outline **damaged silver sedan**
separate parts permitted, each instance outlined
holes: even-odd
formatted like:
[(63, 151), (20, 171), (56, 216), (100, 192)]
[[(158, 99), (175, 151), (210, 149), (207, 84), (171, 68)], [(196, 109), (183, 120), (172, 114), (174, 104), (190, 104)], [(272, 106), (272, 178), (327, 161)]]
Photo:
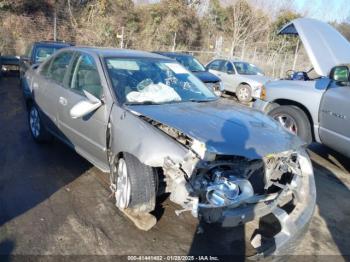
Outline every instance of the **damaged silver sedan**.
[(179, 205), (177, 215), (187, 211), (204, 223), (218, 223), (225, 227), (232, 227), (271, 217), (270, 226), (275, 229), (266, 234), (259, 227), (259, 222), (250, 240), (256, 255), (267, 254), (279, 254), (305, 232), (314, 210), (316, 196), (312, 165), (301, 140), (286, 131), (270, 118), (259, 112), (216, 97), (203, 83), (179, 64), (174, 61), (159, 55), (144, 52), (124, 50), (73, 47), (60, 51), (27, 76), (30, 81), (31, 96), (27, 101), (30, 131), (34, 139), (39, 142), (46, 141), (53, 135), (66, 143), (101, 170), (110, 174), (111, 188), (115, 197), (117, 207), (133, 220), (138, 227), (145, 230), (150, 229), (157, 220), (149, 214), (155, 207), (157, 194), (170, 192), (170, 200)]

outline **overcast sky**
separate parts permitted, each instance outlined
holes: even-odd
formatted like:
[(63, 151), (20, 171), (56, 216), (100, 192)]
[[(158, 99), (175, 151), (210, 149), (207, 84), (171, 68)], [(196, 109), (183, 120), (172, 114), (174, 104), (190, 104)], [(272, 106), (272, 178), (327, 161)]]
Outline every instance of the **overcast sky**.
[(347, 19), (350, 23), (350, 0), (295, 0), (295, 9), (300, 12), (307, 15), (306, 16), (315, 18), (328, 21), (336, 21), (341, 22)]

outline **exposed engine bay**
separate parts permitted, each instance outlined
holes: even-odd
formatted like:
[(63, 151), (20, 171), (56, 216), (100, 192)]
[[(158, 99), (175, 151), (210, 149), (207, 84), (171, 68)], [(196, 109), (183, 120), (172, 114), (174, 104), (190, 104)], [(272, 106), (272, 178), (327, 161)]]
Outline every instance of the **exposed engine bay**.
[(314, 68), (312, 68), (307, 71), (302, 71), (288, 70), (286, 73), (286, 77), (284, 78), (282, 78), (282, 80), (286, 80), (305, 81), (313, 81), (320, 78), (320, 76), (315, 72)]
[[(168, 190), (171, 194), (170, 199), (176, 203), (181, 205), (184, 209), (177, 212), (187, 211), (191, 211), (193, 215), (209, 223), (222, 222), (222, 215), (226, 209), (237, 209), (259, 203), (268, 203), (274, 201), (282, 195), (286, 198), (285, 202), (293, 200), (293, 183), (301, 173), (297, 154), (289, 152), (282, 153), (268, 156), (262, 160), (249, 160), (239, 157), (221, 156), (217, 156), (214, 161), (198, 161), (195, 165), (193, 162), (190, 166), (194, 167), (192, 175), (187, 174), (187, 170), (186, 164), (176, 164), (167, 159), (164, 167), (166, 176), (169, 176), (167, 180)], [(240, 221), (236, 220), (238, 225), (244, 220)], [(229, 226), (236, 226), (232, 222)]]
[[(204, 144), (185, 135), (179, 131), (149, 118), (140, 116), (145, 120), (165, 133), (189, 149), (188, 153), (185, 157), (182, 162), (177, 162), (168, 157), (164, 161), (163, 169), (166, 185), (166, 192), (171, 193), (170, 198), (172, 201), (182, 206), (183, 210), (178, 210), (177, 214), (186, 211), (191, 211), (192, 215), (208, 223), (223, 222), (222, 219), (225, 210), (238, 209), (262, 203), (268, 204), (279, 198), (283, 198), (283, 204), (294, 200), (293, 190), (297, 189), (298, 185), (296, 182), (302, 174), (297, 152), (285, 152), (267, 155), (262, 159), (248, 159), (244, 157), (237, 156), (217, 155), (207, 151)], [(243, 222), (249, 220), (242, 210), (242, 219), (234, 219), (234, 222), (229, 222), (230, 226), (235, 226)], [(267, 215), (263, 211), (260, 216)], [(255, 217), (260, 215), (255, 213)]]

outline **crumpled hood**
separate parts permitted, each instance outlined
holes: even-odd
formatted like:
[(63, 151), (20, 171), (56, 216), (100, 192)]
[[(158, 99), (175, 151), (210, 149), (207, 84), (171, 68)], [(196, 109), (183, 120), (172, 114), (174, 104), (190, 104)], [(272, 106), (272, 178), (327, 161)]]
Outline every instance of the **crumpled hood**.
[(350, 43), (335, 29), (330, 25), (324, 22), (315, 19), (305, 18), (299, 18), (292, 21), (286, 25), (280, 30), (279, 34), (288, 34), (299, 35), (311, 62), (317, 74), (321, 76), (328, 76), (333, 67), (345, 64), (350, 64)]
[(222, 81), (215, 75), (207, 71), (201, 71), (199, 72), (193, 72), (193, 74), (203, 82), (206, 83), (214, 83)]
[[(173, 104), (153, 105), (136, 105), (128, 106), (128, 109), (135, 114), (142, 115), (180, 131), (190, 137), (205, 143), (207, 150), (217, 154), (243, 156), (252, 159), (260, 158), (268, 154), (297, 149), (304, 144), (298, 137), (287, 132), (274, 120), (258, 111), (244, 107), (232, 102), (221, 99), (213, 102), (198, 103), (192, 102), (186, 102)], [(147, 134), (144, 135), (146, 140)]]

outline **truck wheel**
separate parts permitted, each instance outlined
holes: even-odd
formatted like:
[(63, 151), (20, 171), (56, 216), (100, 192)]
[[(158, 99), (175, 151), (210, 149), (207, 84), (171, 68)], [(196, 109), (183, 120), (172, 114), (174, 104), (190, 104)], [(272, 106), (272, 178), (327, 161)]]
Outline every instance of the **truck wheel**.
[(242, 102), (246, 103), (251, 101), (252, 99), (252, 91), (250, 86), (246, 84), (241, 84), (237, 87), (236, 91), (236, 95), (239, 101)]
[(308, 118), (304, 112), (299, 108), (295, 106), (278, 106), (269, 112), (269, 115), (281, 124), (284, 128), (293, 133), (297, 135), (309, 144), (312, 140), (311, 126)]
[(39, 111), (36, 106), (33, 104), (29, 106), (28, 116), (28, 120), (29, 124), (30, 132), (35, 141), (39, 143), (45, 142), (50, 140), (52, 136), (51, 135), (47, 130), (45, 126), (40, 117)]
[(153, 168), (143, 164), (135, 157), (126, 153), (120, 158), (115, 160), (112, 171), (111, 178), (111, 185), (114, 189), (115, 193), (116, 205), (119, 209), (123, 210), (129, 208), (138, 212), (149, 212), (154, 211), (156, 199), (156, 172)]

